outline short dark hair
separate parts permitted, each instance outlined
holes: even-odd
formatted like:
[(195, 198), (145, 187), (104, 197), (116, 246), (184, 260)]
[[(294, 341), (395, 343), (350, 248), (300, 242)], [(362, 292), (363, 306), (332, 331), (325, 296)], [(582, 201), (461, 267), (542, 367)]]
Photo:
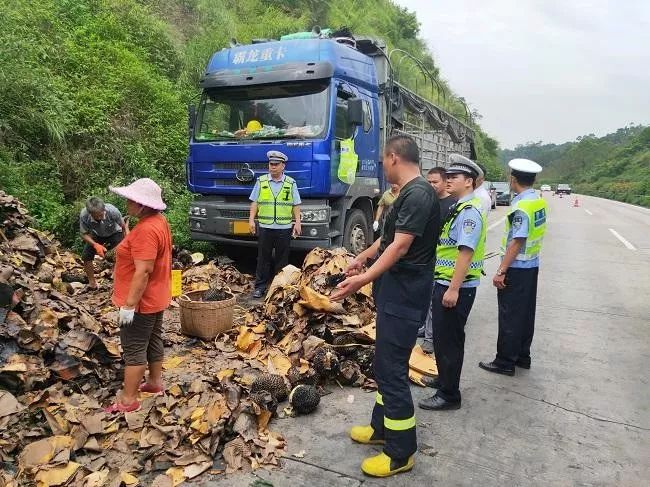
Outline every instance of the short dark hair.
[(385, 153), (394, 153), (404, 160), (414, 164), (419, 165), (419, 149), (414, 139), (407, 135), (397, 135), (389, 138), (385, 146)]
[(535, 179), (535, 174), (522, 172), (515, 170), (511, 170), (511, 174), (517, 181), (520, 185), (525, 186), (533, 186)]
[(104, 211), (105, 207), (105, 203), (102, 199), (93, 196), (88, 198), (85, 203), (86, 209), (90, 214), (99, 212)]
[(427, 175), (438, 174), (441, 176), (441, 179), (446, 180), (447, 178), (446, 169), (443, 167), (438, 166), (438, 167), (431, 168), (427, 173)]

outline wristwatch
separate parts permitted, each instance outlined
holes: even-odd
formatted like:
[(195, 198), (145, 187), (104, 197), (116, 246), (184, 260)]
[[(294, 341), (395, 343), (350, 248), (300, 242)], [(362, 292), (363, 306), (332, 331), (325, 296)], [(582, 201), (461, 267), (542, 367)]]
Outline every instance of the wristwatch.
[(499, 268), (496, 273), (497, 276), (500, 276), (505, 274), (506, 272), (500, 268)]

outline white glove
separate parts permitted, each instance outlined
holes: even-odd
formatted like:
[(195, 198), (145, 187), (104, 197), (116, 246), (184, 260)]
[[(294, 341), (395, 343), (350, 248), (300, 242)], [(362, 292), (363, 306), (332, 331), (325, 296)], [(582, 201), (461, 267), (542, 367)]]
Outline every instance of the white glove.
[(121, 307), (119, 311), (118, 324), (122, 327), (130, 326), (134, 320), (135, 308), (130, 309), (125, 307)]
[(373, 227), (373, 231), (378, 231), (379, 227), (379, 223), (378, 221), (374, 221), (373, 224), (372, 229)]

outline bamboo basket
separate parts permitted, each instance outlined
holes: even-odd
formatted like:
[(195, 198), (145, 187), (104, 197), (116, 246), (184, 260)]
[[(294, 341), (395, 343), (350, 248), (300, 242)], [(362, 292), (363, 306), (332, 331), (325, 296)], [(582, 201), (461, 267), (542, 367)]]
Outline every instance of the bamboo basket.
[(201, 301), (201, 296), (206, 291), (194, 291), (179, 296), (181, 333), (191, 336), (207, 339), (212, 339), (220, 333), (230, 330), (233, 326), (233, 313), (236, 299), (231, 291), (227, 290), (231, 297), (225, 300), (219, 301)]

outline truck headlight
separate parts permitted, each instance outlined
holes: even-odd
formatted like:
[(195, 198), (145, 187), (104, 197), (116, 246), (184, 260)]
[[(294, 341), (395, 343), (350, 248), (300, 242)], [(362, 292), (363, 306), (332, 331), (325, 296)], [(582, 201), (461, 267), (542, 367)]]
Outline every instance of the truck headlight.
[(316, 210), (301, 210), (301, 215), (302, 221), (307, 222), (329, 222), (329, 209), (318, 209)]
[(205, 208), (197, 207), (199, 206), (193, 206), (195, 207), (190, 207), (189, 211), (189, 215), (194, 216), (206, 216), (207, 212)]

